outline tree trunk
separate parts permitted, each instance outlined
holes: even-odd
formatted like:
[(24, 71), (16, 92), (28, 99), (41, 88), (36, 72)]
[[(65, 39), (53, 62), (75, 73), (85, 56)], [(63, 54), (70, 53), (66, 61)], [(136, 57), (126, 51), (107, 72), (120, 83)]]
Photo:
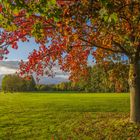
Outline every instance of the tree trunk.
[(130, 121), (136, 123), (140, 123), (140, 60), (135, 63), (131, 63), (130, 66), (129, 75), (129, 79), (130, 95)]

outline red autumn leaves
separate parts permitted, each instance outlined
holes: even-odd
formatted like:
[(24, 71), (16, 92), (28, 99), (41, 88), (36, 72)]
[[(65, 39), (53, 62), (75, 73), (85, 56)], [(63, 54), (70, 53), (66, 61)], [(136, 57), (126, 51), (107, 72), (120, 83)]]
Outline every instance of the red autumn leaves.
[(0, 3), (0, 14), (2, 11), (2, 5)]
[(14, 49), (18, 49), (18, 47), (17, 42), (14, 42), (11, 47)]

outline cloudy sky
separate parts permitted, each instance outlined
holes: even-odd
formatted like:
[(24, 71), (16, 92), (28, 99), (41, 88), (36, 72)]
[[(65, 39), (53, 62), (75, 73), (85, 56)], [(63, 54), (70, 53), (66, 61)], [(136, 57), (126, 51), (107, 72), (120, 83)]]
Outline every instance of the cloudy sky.
[[(18, 64), (21, 59), (23, 60), (27, 60), (28, 58), (29, 53), (31, 53), (34, 49), (38, 49), (39, 45), (35, 43), (34, 39), (32, 37), (29, 42), (24, 42), (26, 43), (19, 42), (18, 45), (19, 43), (19, 48), (16, 50), (13, 49), (9, 47), (9, 50), (10, 52), (7, 57), (8, 57), (8, 59), (4, 61), (0, 61), (0, 76), (7, 74), (12, 74), (16, 72), (18, 68)], [(56, 74), (54, 78), (50, 78), (45, 76), (41, 78), (40, 83), (47, 84), (58, 83), (63, 81), (67, 81), (68, 79), (68, 74), (65, 73), (60, 70), (58, 66), (57, 65), (54, 69), (54, 70)], [(0, 81), (1, 83), (1, 79)]]
[(26, 60), (27, 60), (29, 53), (33, 51), (33, 49), (39, 48), (38, 47), (38, 46), (34, 41), (34, 39), (30, 39), (30, 42), (25, 43), (19, 42), (18, 45), (19, 43), (19, 48), (16, 50), (9, 47), (9, 49), (8, 47), (10, 53), (7, 55), (8, 59), (3, 61), (0, 61), (0, 73), (1, 75), (6, 74), (15, 73), (18, 68), (18, 64), (21, 59)]
[[(46, 76), (40, 77), (40, 79), (39, 83), (42, 84), (54, 84), (59, 83), (63, 81), (68, 81), (68, 74), (61, 71), (58, 66), (55, 66), (54, 69), (54, 71), (56, 74), (54, 78), (48, 77)], [(18, 68), (18, 65), (19, 61), (15, 60), (7, 60), (5, 61), (0, 61), (0, 84), (1, 86), (1, 82), (3, 75), (8, 74), (12, 74), (16, 72)]]
[[(16, 50), (9, 47), (9, 52), (11, 52), (7, 55), (8, 59), (4, 61), (1, 61), (0, 64), (0, 76), (6, 74), (11, 74), (16, 72), (18, 68), (18, 64), (20, 60), (26, 60), (28, 59), (28, 55), (35, 49), (38, 49), (39, 47), (39, 43), (38, 45), (32, 37), (31, 39), (30, 37), (29, 42), (19, 42), (18, 44), (19, 48)], [(42, 83), (48, 84), (48, 83), (52, 84), (53, 83), (58, 83), (63, 81), (67, 81), (68, 79), (68, 74), (65, 73), (60, 70), (58, 66), (54, 68), (56, 73), (56, 74), (54, 78), (42, 77), (40, 81)], [(92, 63), (92, 60), (90, 56), (89, 59), (89, 63)]]

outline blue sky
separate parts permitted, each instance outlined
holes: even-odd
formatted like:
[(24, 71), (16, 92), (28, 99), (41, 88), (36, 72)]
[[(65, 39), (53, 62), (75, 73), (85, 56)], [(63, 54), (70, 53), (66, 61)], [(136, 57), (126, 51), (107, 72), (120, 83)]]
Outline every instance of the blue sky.
[(37, 44), (34, 40), (34, 38), (30, 38), (29, 41), (30, 42), (20, 42), (22, 41), (18, 42), (18, 44), (19, 48), (17, 50), (13, 49), (10, 47), (9, 48), (9, 52), (10, 52), (7, 56), (9, 61), (10, 60), (22, 60), (20, 59), (25, 60), (27, 60), (29, 53), (33, 51), (34, 49), (38, 49), (39, 45), (40, 44)]
[[(9, 61), (10, 60), (22, 60), (20, 59), (25, 60), (27, 60), (29, 55), (29, 53), (31, 53), (34, 49), (38, 49), (39, 48), (39, 44), (36, 43), (34, 39), (35, 38), (31, 38), (30, 37), (29, 42), (20, 42), (22, 41), (18, 42), (18, 44), (19, 48), (17, 50), (13, 49), (10, 47), (9, 48), (9, 52), (10, 52), (7, 56)], [(90, 54), (88, 61), (90, 62), (88, 63), (92, 63), (93, 58), (92, 57)]]
[[(38, 49), (39, 48), (39, 44), (36, 43), (34, 39), (35, 38), (30, 38), (29, 42), (18, 42), (18, 44), (19, 48), (17, 50), (10, 48), (12, 47), (7, 48), (9, 49), (9, 54), (5, 57), (7, 57), (9, 58), (5, 61), (0, 61), (0, 84), (1, 86), (2, 75), (8, 74), (12, 74), (16, 72), (18, 69), (19, 64), (18, 66), (18, 64), (21, 59), (23, 60), (27, 60), (29, 55), (29, 53), (31, 53), (34, 49)], [(68, 74), (65, 73), (60, 70), (58, 66), (55, 66), (54, 69), (54, 71), (56, 74), (54, 78), (48, 77), (44, 75), (45, 76), (41, 77), (40, 83), (43, 84), (53, 84), (68, 80)]]

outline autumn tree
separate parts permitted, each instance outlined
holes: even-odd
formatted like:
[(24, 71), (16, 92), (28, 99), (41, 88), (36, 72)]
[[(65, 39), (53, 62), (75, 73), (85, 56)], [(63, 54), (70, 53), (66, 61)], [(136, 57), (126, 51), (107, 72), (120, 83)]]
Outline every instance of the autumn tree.
[[(27, 75), (35, 72), (39, 75), (47, 74), (48, 75), (52, 75), (52, 67), (57, 63), (60, 65), (62, 70), (70, 73), (70, 79), (77, 81), (78, 77), (87, 74), (87, 64), (88, 56), (92, 55), (96, 63), (103, 62), (105, 65), (107, 61), (122, 61), (122, 56), (125, 56), (129, 61), (130, 68), (129, 73), (130, 99), (130, 122), (140, 122), (140, 85), (139, 87), (140, 79), (140, 9), (140, 0), (70, 0), (48, 0), (47, 2), (43, 0), (26, 1), (10, 0), (11, 1), (6, 0), (0, 4), (0, 27), (4, 29), (1, 32), (0, 45), (2, 49), (7, 51), (7, 46), (12, 46), (12, 48), (18, 48), (17, 43), (19, 40), (28, 41), (28, 37), (35, 37), (36, 42), (40, 44), (39, 50), (34, 50), (32, 54), (29, 57), (29, 61), (25, 63), (22, 60), (20, 67), (21, 70), (20, 75)], [(47, 43), (51, 44), (47, 47), (46, 47)], [(1, 58), (5, 52), (3, 52)]]

